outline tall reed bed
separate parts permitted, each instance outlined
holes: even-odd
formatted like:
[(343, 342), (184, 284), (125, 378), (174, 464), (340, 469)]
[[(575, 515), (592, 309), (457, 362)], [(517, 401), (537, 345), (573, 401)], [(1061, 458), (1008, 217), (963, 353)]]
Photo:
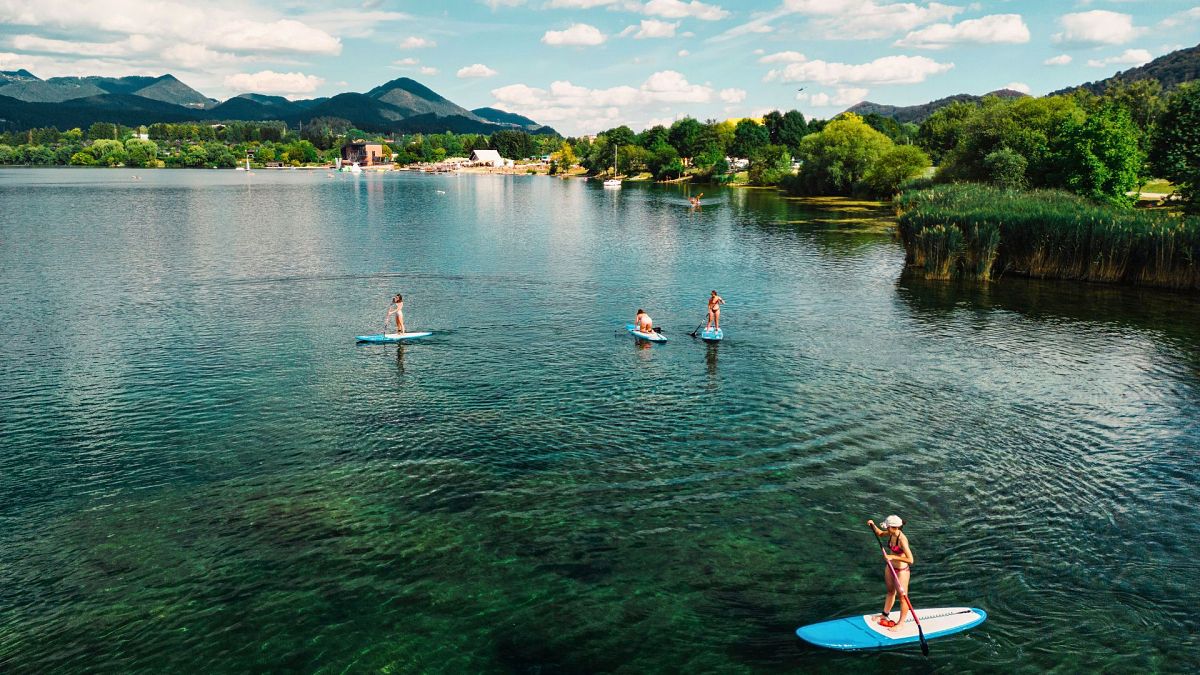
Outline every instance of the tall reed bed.
[(906, 247), (908, 264), (930, 278), (961, 278), (991, 280), (1009, 272), (1033, 277), (1128, 283), (1165, 287), (1200, 289), (1200, 218), (1186, 218), (1162, 212), (1123, 210), (1101, 205), (1069, 193), (1057, 191), (1010, 191), (977, 184), (956, 184), (905, 192), (897, 198), (899, 233)]

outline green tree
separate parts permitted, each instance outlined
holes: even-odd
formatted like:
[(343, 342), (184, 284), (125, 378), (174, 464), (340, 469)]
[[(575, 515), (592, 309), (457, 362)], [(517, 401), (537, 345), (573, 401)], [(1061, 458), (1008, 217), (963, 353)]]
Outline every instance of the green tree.
[(921, 149), (913, 145), (896, 145), (881, 154), (868, 168), (863, 177), (862, 184), (867, 193), (883, 197), (890, 197), (898, 193), (902, 185), (908, 180), (921, 176), (931, 165), (931, 160)]
[(934, 162), (941, 163), (944, 157), (957, 146), (964, 133), (967, 120), (976, 112), (977, 104), (957, 101), (936, 111), (921, 124), (916, 136), (916, 142), (931, 158)]
[(194, 144), (189, 146), (183, 154), (182, 165), (195, 168), (207, 166), (209, 161), (208, 153), (202, 145)]
[(756, 150), (770, 144), (769, 131), (762, 125), (750, 119), (742, 119), (737, 124), (734, 130), (733, 142), (730, 148), (730, 152), (734, 157), (749, 158)]
[(651, 155), (650, 151), (646, 149), (631, 143), (619, 147), (618, 152), (618, 173), (623, 173), (627, 175), (633, 175), (647, 170)]
[(533, 154), (533, 144), (529, 133), (517, 130), (504, 130), (493, 133), (490, 140), (491, 147), (499, 152), (502, 157), (509, 159), (521, 159), (529, 157)]
[(95, 158), (90, 152), (80, 151), (75, 153), (70, 157), (69, 164), (77, 166), (95, 166), (97, 162)]
[(579, 161), (571, 144), (564, 140), (561, 143), (558, 151), (552, 155), (553, 159), (562, 170), (566, 170), (575, 165)]
[(1174, 183), (1185, 202), (1185, 209), (1191, 213), (1200, 213), (1200, 82), (1181, 85), (1169, 98), (1163, 112), (1158, 119), (1156, 132), (1151, 147), (1151, 166), (1156, 176), (1167, 179)]
[(125, 149), (128, 156), (126, 162), (127, 165), (133, 167), (153, 167), (157, 161), (158, 147), (156, 142), (134, 138), (125, 142)]
[(691, 159), (702, 152), (705, 146), (705, 126), (693, 118), (685, 117), (674, 122), (668, 131), (668, 142), (674, 147), (681, 157)]
[(318, 162), (319, 154), (317, 149), (310, 141), (298, 139), (287, 145), (286, 150), (289, 162), (312, 163)]
[(828, 122), (819, 133), (807, 135), (802, 141), (798, 152), (801, 168), (796, 178), (788, 181), (789, 191), (802, 194), (819, 195), (850, 195), (869, 170), (894, 144), (884, 135), (868, 126), (859, 116), (852, 113), (845, 113)]
[(1031, 187), (1065, 187), (1053, 146), (1069, 118), (1081, 122), (1087, 115), (1073, 97), (1054, 96), (1043, 98), (1024, 98), (1012, 100), (1004, 100), (994, 97), (985, 97), (983, 101), (964, 123), (962, 135), (954, 149), (944, 157), (941, 172), (946, 178), (982, 181), (989, 177), (984, 160), (991, 153), (1002, 148), (1007, 148), (1025, 157), (1028, 163), (1027, 176)]
[(985, 157), (984, 163), (988, 173), (988, 181), (1002, 188), (1013, 190), (1023, 189), (1027, 185), (1026, 174), (1028, 163), (1023, 156), (1006, 148), (1000, 148)]
[(791, 110), (783, 114), (779, 127), (777, 143), (794, 150), (798, 147), (803, 137), (809, 133), (808, 125), (802, 113), (796, 110)]
[(16, 150), (10, 145), (4, 144), (0, 144), (0, 164), (10, 164), (14, 163), (16, 156)]
[(607, 130), (604, 134), (608, 142), (619, 147), (636, 144), (636, 134), (626, 125)]
[(1139, 144), (1140, 133), (1126, 108), (1111, 103), (1091, 112), (1083, 121), (1068, 117), (1055, 143), (1060, 175), (1067, 188), (1086, 197), (1119, 205), (1131, 206), (1135, 199), (1127, 194), (1139, 186), (1143, 157)]
[(667, 128), (662, 125), (655, 125), (641, 132), (637, 137), (637, 144), (645, 148), (652, 150), (659, 145), (668, 143), (669, 134)]
[(101, 139), (93, 142), (90, 147), (90, 152), (95, 156), (97, 163), (109, 166), (116, 166), (124, 163), (127, 158), (127, 154), (124, 144), (117, 140)]
[(663, 180), (680, 177), (684, 168), (676, 149), (666, 141), (665, 128), (662, 137), (658, 143), (649, 149), (646, 162), (649, 170), (658, 180)]
[(30, 165), (49, 165), (53, 163), (54, 159), (54, 153), (50, 148), (40, 145), (23, 145), (18, 147), (19, 154), (22, 163)]
[(87, 134), (88, 140), (116, 140), (117, 134), (117, 125), (105, 122), (95, 122), (89, 128)]
[(778, 185), (785, 176), (791, 176), (791, 152), (786, 146), (769, 144), (756, 149), (751, 155), (748, 176), (751, 184), (761, 186)]

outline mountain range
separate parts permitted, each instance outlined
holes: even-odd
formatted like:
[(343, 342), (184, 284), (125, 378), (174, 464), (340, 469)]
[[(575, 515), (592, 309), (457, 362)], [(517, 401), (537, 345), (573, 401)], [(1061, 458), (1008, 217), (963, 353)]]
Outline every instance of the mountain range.
[(248, 121), (280, 120), (295, 126), (321, 116), (347, 119), (353, 126), (368, 131), (422, 133), (491, 133), (502, 130), (521, 130), (537, 134), (554, 134), (555, 130), (522, 116), (491, 108), (465, 109), (411, 78), (398, 78), (363, 93), (347, 92), (331, 97), (302, 100), (252, 93), (240, 94), (222, 102), (209, 98), (169, 74), (158, 77), (59, 77), (42, 80), (26, 70), (0, 71), (0, 128), (26, 129), (33, 126), (86, 127), (95, 122), (112, 122), (130, 126), (162, 122), (243, 120)]
[[(1150, 79), (1160, 81), (1165, 91), (1183, 83), (1200, 79), (1200, 45), (1193, 47), (1177, 50), (1157, 58), (1141, 66), (1122, 71), (1108, 78), (1058, 90), (1048, 95), (1060, 95), (1083, 89), (1099, 95), (1116, 83)], [(865, 101), (852, 106), (846, 111), (862, 115), (874, 113), (903, 122), (921, 123), (935, 111), (957, 101), (977, 102), (984, 97), (967, 94), (958, 94), (922, 104), (910, 106), (893, 106)], [(1001, 89), (984, 95), (1005, 98), (1019, 98), (1027, 94), (1007, 89)]]
[(845, 111), (861, 115), (876, 114), (894, 119), (899, 122), (904, 123), (910, 122), (918, 124), (923, 121), (939, 109), (947, 106), (955, 102), (979, 102), (986, 96), (994, 96), (1002, 98), (1020, 98), (1028, 95), (1021, 92), (1008, 89), (1000, 89), (981, 96), (966, 94), (959, 94), (935, 100), (927, 103), (909, 106), (895, 106), (864, 101), (854, 105)]

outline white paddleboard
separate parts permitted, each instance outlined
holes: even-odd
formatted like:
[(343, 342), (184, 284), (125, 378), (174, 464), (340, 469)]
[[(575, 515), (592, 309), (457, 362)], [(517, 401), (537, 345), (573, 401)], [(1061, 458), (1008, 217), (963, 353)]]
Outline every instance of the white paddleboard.
[(407, 332), (403, 333), (392, 333), (372, 335), (364, 335), (356, 336), (356, 341), (362, 343), (371, 343), (378, 344), (393, 343), (422, 338), (427, 337), (433, 334), (432, 332)]
[[(798, 628), (795, 633), (802, 639), (817, 646), (840, 650), (862, 650), (891, 648), (919, 642), (917, 625), (910, 615), (902, 626), (894, 631), (878, 623), (879, 613), (837, 619)], [(917, 614), (927, 640), (955, 634), (967, 630), (984, 622), (988, 616), (983, 609), (963, 607), (917, 609)], [(899, 620), (900, 611), (893, 611), (888, 617), (894, 621)]]

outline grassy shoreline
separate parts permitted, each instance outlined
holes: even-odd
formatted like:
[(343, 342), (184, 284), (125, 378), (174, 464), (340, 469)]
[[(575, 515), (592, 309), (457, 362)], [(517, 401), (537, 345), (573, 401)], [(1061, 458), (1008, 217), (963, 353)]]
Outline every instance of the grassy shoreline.
[(1064, 279), (1200, 290), (1200, 219), (1179, 216), (1168, 212), (1112, 208), (1060, 191), (1010, 191), (986, 186), (959, 184), (906, 192), (896, 200), (900, 237), (905, 246), (908, 270), (931, 280), (956, 278), (989, 281), (1011, 274), (1048, 279)]

